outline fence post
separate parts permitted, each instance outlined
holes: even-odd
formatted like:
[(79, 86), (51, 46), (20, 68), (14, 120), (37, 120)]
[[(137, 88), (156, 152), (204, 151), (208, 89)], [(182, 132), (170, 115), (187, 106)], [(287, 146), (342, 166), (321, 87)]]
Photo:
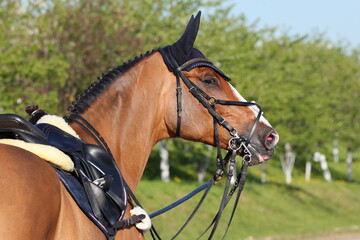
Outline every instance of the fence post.
[(197, 175), (198, 179), (198, 182), (201, 183), (203, 182), (206, 175), (207, 170), (209, 162), (210, 162), (211, 157), (213, 149), (212, 146), (208, 145), (206, 145), (207, 150), (207, 154), (203, 157), (202, 161), (199, 162), (199, 167)]
[(170, 176), (169, 157), (169, 153), (165, 141), (161, 141), (159, 142), (160, 152), (160, 157), (161, 161), (160, 164), (161, 176), (161, 180), (164, 182), (169, 182), (170, 180)]
[(296, 156), (294, 152), (293, 153), (291, 147), (290, 143), (285, 143), (285, 157), (280, 157), (280, 161), (282, 166), (283, 171), (286, 177), (286, 184), (291, 184), (291, 176), (294, 165), (295, 160)]
[(339, 155), (338, 142), (339, 141), (335, 140), (333, 142), (333, 161), (334, 163), (338, 163), (339, 161)]
[(311, 177), (311, 161), (306, 161), (305, 172), (305, 181), (308, 182), (310, 181)]
[(352, 181), (353, 180), (352, 177), (353, 174), (351, 173), (353, 172), (352, 169), (352, 153), (350, 149), (348, 149), (347, 152), (346, 162), (347, 164), (347, 175), (348, 181)]
[(326, 157), (325, 155), (320, 153), (321, 152), (315, 152), (314, 155), (314, 159), (313, 157), (314, 162), (319, 162), (322, 170), (323, 170), (323, 176), (326, 181), (330, 182), (331, 180), (331, 174), (327, 164)]

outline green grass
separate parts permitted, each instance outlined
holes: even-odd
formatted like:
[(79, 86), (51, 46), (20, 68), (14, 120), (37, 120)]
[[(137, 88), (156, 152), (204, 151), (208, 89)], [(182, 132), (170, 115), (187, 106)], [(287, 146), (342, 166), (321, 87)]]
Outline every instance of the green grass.
[[(250, 175), (244, 189), (232, 224), (227, 235), (227, 239), (235, 240), (259, 238), (269, 236), (284, 236), (283, 239), (300, 239), (295, 236), (319, 235), (339, 229), (360, 226), (360, 163), (354, 163), (354, 182), (348, 182), (344, 181), (346, 169), (346, 165), (342, 163), (330, 165), (336, 179), (330, 183), (326, 182), (319, 177), (314, 178), (308, 184), (303, 180), (304, 176), (298, 171), (292, 185), (286, 185), (278, 163), (268, 165), (268, 182), (264, 184), (259, 183), (260, 167), (252, 167), (248, 170)], [(150, 213), (180, 198), (200, 185), (194, 182), (177, 182), (163, 183), (159, 181), (141, 181), (136, 193), (146, 210)], [(185, 230), (177, 239), (196, 239), (209, 224), (217, 211), (221, 198), (225, 180), (213, 187), (203, 205), (196, 216)], [(181, 206), (153, 219), (153, 223), (163, 239), (170, 239), (183, 224), (201, 197), (201, 193)], [(225, 211), (217, 232), (214, 239), (221, 239), (227, 224), (233, 202), (229, 206)], [(148, 233), (146, 238), (151, 239)]]

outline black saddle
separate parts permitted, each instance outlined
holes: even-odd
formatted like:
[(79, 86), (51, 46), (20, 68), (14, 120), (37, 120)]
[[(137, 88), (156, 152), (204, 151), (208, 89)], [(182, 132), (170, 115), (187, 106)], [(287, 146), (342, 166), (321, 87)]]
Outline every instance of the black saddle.
[(75, 171), (71, 173), (62, 170), (52, 165), (66, 188), (82, 210), (105, 234), (109, 239), (113, 237), (119, 229), (119, 221), (122, 220), (127, 204), (127, 196), (122, 176), (111, 155), (106, 152), (102, 147), (87, 143), (73, 136), (50, 124), (40, 124), (34, 125), (18, 115), (10, 114), (0, 114), (0, 139), (4, 138), (19, 139), (28, 142), (50, 145), (59, 149), (71, 157), (75, 166)]
[(49, 144), (45, 135), (37, 128), (31, 123), (25, 119), (20, 116), (13, 114), (0, 114), (0, 139), (6, 138), (11, 139), (17, 139), (22, 140), (26, 142), (30, 142), (49, 145)]

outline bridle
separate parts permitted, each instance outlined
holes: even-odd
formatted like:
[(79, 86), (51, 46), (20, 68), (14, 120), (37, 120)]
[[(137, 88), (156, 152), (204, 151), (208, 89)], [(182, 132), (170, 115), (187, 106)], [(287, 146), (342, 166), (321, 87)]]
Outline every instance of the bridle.
[[(223, 195), (218, 212), (211, 223), (199, 237), (199, 240), (212, 226), (212, 230), (208, 239), (212, 239), (219, 223), (223, 211), (236, 191), (237, 191), (236, 197), (230, 218), (225, 232), (222, 239), (224, 239), (232, 220), (240, 198), (241, 193), (244, 187), (247, 174), (248, 165), (251, 160), (251, 153), (248, 148), (262, 114), (262, 110), (260, 106), (253, 102), (248, 102), (221, 100), (209, 95), (192, 82), (183, 72), (184, 70), (188, 71), (196, 67), (205, 66), (212, 68), (221, 73), (208, 59), (202, 58), (197, 58), (186, 62), (180, 66), (178, 64), (171, 54), (169, 46), (159, 49), (168, 68), (176, 77), (177, 116), (176, 137), (180, 137), (181, 131), (182, 109), (182, 96), (181, 79), (191, 93), (208, 111), (213, 118), (214, 128), (214, 141), (217, 148), (217, 169), (214, 174), (213, 178), (184, 197), (164, 208), (154, 213), (150, 214), (150, 218), (155, 217), (179, 205), (192, 197), (201, 191), (205, 190), (203, 195), (195, 208), (184, 224), (172, 239), (174, 239), (179, 235), (192, 219), (202, 204), (212, 186), (216, 184), (223, 176), (227, 169), (227, 179)], [(216, 105), (221, 105), (249, 107), (255, 106), (259, 109), (256, 119), (246, 139), (239, 136), (237, 130), (226, 121), (216, 110)], [(98, 145), (104, 147), (112, 157), (111, 151), (104, 139), (101, 136), (86, 120), (79, 115), (73, 113), (67, 119), (68, 122), (72, 122), (77, 124), (82, 128), (96, 141)], [(229, 133), (231, 137), (228, 143), (229, 150), (225, 157), (222, 157), (218, 126), (224, 127)], [(129, 195), (129, 201), (133, 206), (137, 205), (141, 207), (140, 203), (135, 196), (124, 180), (126, 190)], [(236, 175), (236, 157), (239, 152), (243, 159), (243, 164), (238, 175)], [(152, 239), (161, 239), (153, 226), (150, 231)]]
[[(182, 114), (182, 90), (180, 82), (182, 80), (190, 92), (208, 111), (213, 118), (214, 128), (214, 141), (217, 148), (217, 170), (211, 180), (198, 188), (205, 188), (206, 185), (206, 190), (203, 196), (188, 219), (172, 239), (175, 239), (187, 225), (200, 207), (212, 185), (216, 184), (224, 174), (226, 166), (228, 166), (227, 180), (220, 206), (216, 216), (206, 230), (201, 234), (200, 238), (213, 226), (212, 230), (208, 239), (212, 239), (216, 230), (221, 217), (222, 212), (232, 197), (236, 190), (238, 190), (232, 212), (225, 232), (223, 238), (224, 239), (232, 220), (246, 180), (248, 163), (251, 161), (251, 153), (247, 147), (249, 145), (262, 114), (262, 110), (260, 106), (254, 102), (248, 102), (221, 100), (209, 95), (191, 81), (183, 72), (183, 70), (190, 70), (196, 67), (205, 66), (212, 68), (223, 76), (223, 73), (212, 64), (208, 59), (202, 58), (198, 58), (192, 59), (179, 66), (177, 62), (171, 53), (170, 46), (159, 49), (159, 50), (168, 68), (176, 77), (177, 116), (177, 120), (176, 137), (180, 137)], [(253, 125), (246, 139), (239, 136), (237, 130), (226, 121), (216, 110), (216, 105), (220, 105), (250, 107), (256, 106), (259, 110)], [(229, 150), (224, 159), (222, 157), (218, 129), (218, 125), (222, 126), (228, 131), (231, 136), (228, 145)], [(243, 163), (240, 172), (236, 177), (236, 156), (239, 151), (243, 159)], [(230, 184), (233, 184), (232, 188), (230, 190)]]
[[(254, 102), (230, 101), (217, 99), (213, 96), (210, 96), (190, 80), (183, 72), (184, 69), (190, 69), (201, 66), (208, 66), (219, 71), (208, 59), (198, 58), (190, 60), (179, 66), (173, 56), (171, 55), (170, 46), (159, 49), (159, 50), (162, 55), (165, 62), (169, 69), (176, 77), (177, 115), (177, 120), (176, 137), (180, 136), (181, 123), (182, 117), (182, 90), (180, 80), (180, 78), (187, 87), (189, 91), (208, 111), (214, 120), (214, 133), (215, 143), (219, 149), (220, 145), (218, 134), (218, 124), (226, 129), (232, 137), (229, 142), (229, 149), (233, 150), (237, 148), (241, 149), (242, 147), (246, 148), (249, 145), (262, 114), (262, 110), (260, 106)], [(221, 115), (217, 113), (215, 108), (217, 104), (220, 105), (228, 105), (248, 107), (255, 106), (259, 109), (257, 116), (251, 129), (246, 139), (239, 136), (237, 130), (226, 121)], [(246, 157), (251, 157), (250, 151), (246, 151), (249, 153)]]

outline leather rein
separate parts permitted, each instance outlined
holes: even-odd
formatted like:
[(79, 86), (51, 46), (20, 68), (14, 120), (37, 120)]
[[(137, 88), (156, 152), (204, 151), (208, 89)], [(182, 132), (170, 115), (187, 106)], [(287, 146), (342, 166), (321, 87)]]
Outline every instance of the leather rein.
[[(207, 62), (207, 65), (212, 64), (208, 59), (193, 59), (179, 66), (171, 54), (169, 46), (159, 49), (159, 50), (163, 57), (163, 58), (170, 70), (176, 76), (176, 80), (177, 88), (176, 86), (177, 106), (177, 122), (176, 137), (180, 136), (182, 113), (182, 89), (180, 83), (181, 78), (183, 82), (186, 85), (190, 92), (208, 111), (214, 120), (214, 133), (215, 143), (218, 149), (220, 149), (220, 142), (218, 134), (218, 125), (219, 125), (227, 129), (229, 133), (232, 137), (229, 141), (228, 146), (230, 150), (239, 150), (243, 149), (244, 155), (243, 153), (243, 158), (249, 158), (251, 161), (251, 153), (247, 148), (252, 138), (262, 114), (262, 108), (254, 102), (247, 102), (235, 101), (221, 100), (209, 95), (196, 85), (183, 73), (183, 69), (188, 68), (189, 65), (192, 65), (192, 68), (197, 67), (197, 62)], [(228, 105), (248, 107), (255, 106), (259, 109), (257, 116), (251, 129), (246, 139), (241, 138), (238, 134), (237, 130), (233, 127), (220, 115), (216, 112), (215, 107), (217, 104), (222, 105)]]
[[(191, 93), (208, 111), (214, 120), (214, 141), (217, 148), (217, 170), (211, 180), (198, 188), (207, 188), (198, 204), (188, 219), (172, 239), (175, 239), (187, 225), (200, 207), (212, 185), (216, 184), (222, 177), (227, 165), (227, 180), (218, 212), (211, 223), (199, 237), (199, 240), (212, 226), (212, 230), (208, 239), (212, 239), (219, 223), (223, 211), (237, 189), (236, 197), (230, 218), (226, 229), (222, 239), (224, 239), (232, 220), (242, 191), (244, 187), (247, 174), (248, 165), (251, 160), (251, 154), (247, 147), (250, 143), (262, 114), (262, 108), (254, 102), (248, 102), (221, 100), (209, 95), (192, 82), (183, 72), (182, 70), (205, 65), (218, 70), (209, 60), (200, 58), (191, 60), (186, 62), (180, 66), (178, 64), (172, 55), (169, 46), (159, 49), (165, 62), (171, 72), (175, 75), (176, 79), (177, 115), (177, 122), (176, 137), (180, 137), (181, 122), (182, 116), (182, 90), (180, 82), (182, 80)], [(239, 136), (237, 130), (228, 123), (221, 115), (217, 113), (215, 107), (217, 104), (221, 105), (249, 107), (256, 106), (259, 110), (253, 125), (246, 139)], [(231, 137), (228, 143), (229, 150), (224, 159), (222, 158), (218, 128), (219, 125), (227, 129)], [(243, 159), (243, 164), (241, 168), (240, 173), (236, 176), (236, 156), (239, 151)]]
[[(207, 65), (212, 64), (208, 59), (193, 59), (179, 66), (171, 54), (169, 48), (165, 47), (159, 49), (166, 64), (176, 77), (177, 117), (177, 122), (176, 137), (180, 136), (182, 113), (182, 90), (180, 82), (182, 80), (191, 93), (208, 111), (214, 120), (214, 141), (217, 148), (217, 169), (212, 179), (181, 199), (170, 205), (150, 215), (151, 219), (175, 207), (194, 196), (196, 194), (205, 189), (205, 191), (199, 202), (191, 214), (183, 225), (174, 236), (173, 240), (179, 235), (192, 219), (202, 204), (212, 186), (216, 184), (223, 176), (227, 168), (227, 179), (222, 199), (217, 213), (212, 221), (201, 235), (196, 239), (199, 239), (212, 228), (211, 232), (208, 239), (212, 239), (219, 223), (223, 211), (236, 191), (237, 191), (236, 197), (228, 224), (222, 239), (224, 239), (233, 218), (242, 191), (244, 187), (247, 174), (248, 165), (251, 160), (251, 154), (247, 147), (249, 145), (262, 114), (262, 110), (260, 106), (253, 102), (248, 102), (221, 100), (214, 97), (210, 96), (192, 82), (182, 71), (189, 66), (196, 67), (198, 62), (207, 62)], [(256, 106), (259, 110), (253, 125), (246, 139), (239, 136), (237, 130), (228, 123), (221, 115), (217, 113), (215, 108), (217, 104), (222, 105), (229, 105), (247, 107)], [(112, 153), (106, 142), (93, 126), (78, 114), (71, 114), (67, 119), (68, 122), (72, 122), (78, 125), (90, 135), (96, 142), (100, 146), (107, 150), (114, 160)], [(231, 137), (228, 143), (229, 150), (224, 159), (222, 156), (218, 129), (219, 125), (227, 129)], [(134, 206), (142, 206), (124, 180), (124, 184), (129, 198), (129, 202)], [(238, 175), (236, 175), (236, 159), (237, 153), (241, 153), (243, 160), (242, 166)], [(152, 225), (150, 232), (153, 239), (162, 239)]]

